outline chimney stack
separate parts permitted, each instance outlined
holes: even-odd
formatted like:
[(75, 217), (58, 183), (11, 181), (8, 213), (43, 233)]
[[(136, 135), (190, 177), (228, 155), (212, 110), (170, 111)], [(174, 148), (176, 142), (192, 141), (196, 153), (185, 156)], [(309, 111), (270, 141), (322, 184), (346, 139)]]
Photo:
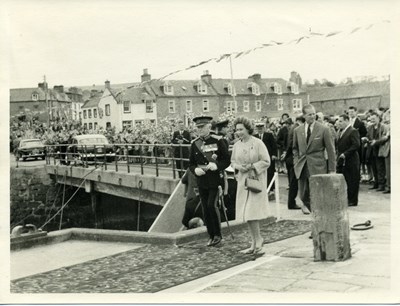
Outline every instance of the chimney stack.
[(201, 79), (202, 81), (210, 83), (212, 79), (212, 77), (208, 70), (205, 70), (203, 73), (203, 75), (201, 75)]
[(253, 75), (248, 77), (249, 79), (253, 79), (254, 82), (260, 81), (261, 79), (261, 74), (257, 73), (253, 74)]
[(53, 90), (54, 90), (60, 93), (64, 93), (64, 86), (62, 85), (55, 85), (54, 87), (53, 85)]
[(143, 75), (141, 75), (141, 82), (151, 81), (149, 80), (151, 80), (151, 76), (152, 75), (148, 74), (148, 69), (146, 68), (147, 69), (143, 69)]
[(105, 82), (105, 87), (106, 89), (110, 89), (110, 82), (111, 81), (107, 80)]

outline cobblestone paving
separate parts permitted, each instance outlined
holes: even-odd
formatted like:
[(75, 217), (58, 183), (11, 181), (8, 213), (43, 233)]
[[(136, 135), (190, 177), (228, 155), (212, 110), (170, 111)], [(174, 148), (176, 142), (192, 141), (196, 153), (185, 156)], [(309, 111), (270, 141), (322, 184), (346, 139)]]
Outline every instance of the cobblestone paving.
[[(178, 246), (162, 245), (150, 245), (137, 249), (59, 269), (11, 281), (11, 293), (153, 293), (174, 286), (256, 259), (254, 255), (244, 255), (237, 251), (248, 247), (249, 236), (246, 231), (235, 231), (235, 241), (227, 236), (219, 247), (205, 247), (206, 240), (196, 241)], [(307, 221), (284, 221), (262, 226), (261, 230), (266, 244), (298, 235), (310, 231), (311, 222)]]

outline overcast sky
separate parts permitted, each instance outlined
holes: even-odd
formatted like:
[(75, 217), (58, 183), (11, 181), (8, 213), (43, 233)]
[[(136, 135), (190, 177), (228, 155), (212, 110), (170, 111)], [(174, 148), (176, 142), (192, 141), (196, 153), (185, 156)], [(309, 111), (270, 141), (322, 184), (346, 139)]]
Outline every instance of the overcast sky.
[[(393, 37), (392, 24), (381, 22), (393, 19), (399, 1), (303, 1), (233, 1), (48, 1), (14, 1), (2, 6), (3, 26), (7, 35), (4, 40), (9, 48), (9, 84), (10, 88), (35, 87), (46, 75), (50, 86), (62, 84), (67, 86), (101, 84), (107, 79), (114, 83), (139, 82), (143, 68), (148, 68), (153, 78), (159, 78), (171, 72), (229, 52), (245, 50), (273, 40), (288, 41), (305, 35), (310, 31), (324, 33), (343, 30), (347, 33), (331, 37), (310, 39), (297, 44), (266, 48), (233, 60), (234, 78), (245, 78), (254, 73), (261, 73), (262, 77), (280, 77), (288, 79), (291, 70), (299, 72), (304, 81), (325, 78), (337, 82), (348, 76), (371, 75), (386, 75), (390, 73)], [(214, 78), (230, 78), (229, 59), (218, 63), (213, 63), (171, 76), (170, 79), (198, 79), (204, 70), (209, 70)], [(356, 27), (371, 24), (378, 23), (369, 30), (361, 30), (351, 35), (347, 34)]]

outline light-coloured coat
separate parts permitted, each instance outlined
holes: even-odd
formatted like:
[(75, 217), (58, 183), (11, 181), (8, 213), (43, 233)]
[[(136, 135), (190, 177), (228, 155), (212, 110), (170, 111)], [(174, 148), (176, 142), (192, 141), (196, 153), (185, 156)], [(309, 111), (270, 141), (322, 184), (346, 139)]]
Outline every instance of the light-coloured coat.
[(329, 171), (335, 172), (336, 168), (336, 158), (333, 138), (328, 127), (318, 122), (315, 122), (308, 144), (306, 141), (305, 124), (301, 125), (294, 130), (293, 146), (294, 164), (294, 169), (296, 177), (299, 179), (306, 162), (310, 176), (318, 174), (327, 174), (327, 165), (325, 157), (325, 148), (327, 153)]
[(267, 170), (270, 164), (270, 157), (265, 145), (261, 140), (255, 137), (251, 136), (249, 142), (244, 143), (241, 141), (236, 142), (233, 147), (231, 160), (233, 169), (237, 169), (243, 164), (247, 164), (252, 163), (259, 180), (265, 188), (259, 193), (252, 192), (245, 189), (245, 179), (249, 176), (249, 172), (239, 172), (237, 176), (236, 213), (236, 220), (246, 222), (250, 220), (260, 220), (268, 217), (268, 196), (266, 188), (267, 188)]

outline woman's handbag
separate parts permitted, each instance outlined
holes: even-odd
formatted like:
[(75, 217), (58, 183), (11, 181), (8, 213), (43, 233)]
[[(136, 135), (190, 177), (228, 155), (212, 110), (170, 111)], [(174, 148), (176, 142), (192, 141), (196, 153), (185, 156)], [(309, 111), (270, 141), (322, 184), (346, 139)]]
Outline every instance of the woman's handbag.
[(262, 182), (259, 180), (254, 170), (251, 170), (248, 177), (245, 180), (245, 189), (246, 189), (252, 192), (257, 193), (261, 192), (263, 188)]

